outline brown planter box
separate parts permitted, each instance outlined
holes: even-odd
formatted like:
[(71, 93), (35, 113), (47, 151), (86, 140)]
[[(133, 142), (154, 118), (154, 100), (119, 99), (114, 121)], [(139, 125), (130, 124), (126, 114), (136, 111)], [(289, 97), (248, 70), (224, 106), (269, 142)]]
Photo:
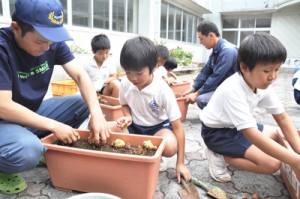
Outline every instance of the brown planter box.
[[(281, 175), (283, 179), (285, 184), (287, 187), (291, 197), (293, 198), (291, 199), (300, 199), (300, 174), (299, 170), (296, 169), (285, 163), (282, 163), (282, 165), (280, 169)], [(284, 137), (282, 137), (279, 142), (279, 143), (285, 147), (290, 150), (293, 150), (290, 145)], [(300, 134), (300, 132), (298, 129), (298, 133)]]
[(185, 80), (184, 79), (182, 83), (175, 84), (171, 86), (170, 86), (174, 93), (182, 93), (188, 90), (191, 86), (190, 84), (191, 84), (189, 81)]
[(109, 105), (100, 103), (100, 106), (103, 113), (104, 114), (107, 121), (114, 121), (123, 116), (122, 108), (120, 104), (118, 99), (116, 98), (103, 95), (99, 95), (102, 96), (100, 97), (104, 99), (109, 103), (113, 105)]
[(186, 119), (187, 112), (188, 108), (188, 103), (186, 101), (187, 97), (183, 97), (181, 94), (177, 93), (175, 93), (176, 98), (177, 102), (178, 105), (181, 113), (181, 121), (185, 121)]
[[(113, 153), (74, 148), (52, 144), (56, 141), (56, 137), (52, 134), (42, 139), (43, 144), (48, 149), (45, 156), (47, 166), (53, 186), (58, 189), (66, 191), (70, 191), (74, 190), (84, 192), (99, 192), (108, 193), (126, 199), (138, 199), (143, 198), (148, 199), (152, 199), (155, 192), (158, 181), (159, 171), (161, 156), (165, 146), (165, 141), (163, 137), (153, 136), (147, 136), (128, 134), (112, 133), (108, 140), (108, 143), (117, 138), (121, 139), (134, 145), (142, 145), (143, 141), (149, 140), (158, 147), (154, 156), (143, 156)], [(89, 135), (89, 131), (78, 130), (82, 139), (86, 139)]]

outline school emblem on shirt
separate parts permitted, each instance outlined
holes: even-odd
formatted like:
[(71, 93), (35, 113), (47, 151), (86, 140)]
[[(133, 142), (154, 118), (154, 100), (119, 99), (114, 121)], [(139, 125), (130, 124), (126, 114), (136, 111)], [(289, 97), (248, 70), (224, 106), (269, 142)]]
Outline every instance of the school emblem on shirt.
[(153, 100), (149, 102), (149, 106), (152, 112), (158, 117), (159, 113), (158, 108), (159, 107), (155, 100), (153, 98)]

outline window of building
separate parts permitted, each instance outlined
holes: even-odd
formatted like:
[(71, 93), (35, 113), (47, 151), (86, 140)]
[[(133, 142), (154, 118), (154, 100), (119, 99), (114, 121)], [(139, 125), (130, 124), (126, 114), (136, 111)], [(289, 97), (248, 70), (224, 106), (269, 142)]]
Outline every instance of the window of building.
[(113, 22), (112, 28), (114, 31), (127, 32), (136, 33), (137, 28), (136, 27), (137, 21), (137, 17), (135, 17), (137, 12), (136, 7), (137, 6), (133, 6), (138, 3), (137, 0), (113, 0), (113, 19), (112, 24)]
[(127, 23), (127, 31), (125, 32), (136, 33), (137, 33), (137, 24), (138, 22), (137, 17), (138, 13), (137, 15), (138, 10), (136, 8), (138, 4), (137, 0), (127, 0), (127, 19), (125, 20)]
[(67, 24), (68, 24), (68, 19), (67, 4), (67, 0), (60, 0), (61, 3), (64, 9), (64, 23)]
[(161, 7), (161, 14), (160, 37), (163, 38), (185, 42), (192, 43), (198, 43), (198, 40), (196, 32), (197, 25), (201, 20), (201, 18), (190, 13), (180, 8), (166, 2), (162, 2)]
[(72, 3), (72, 24), (76, 26), (91, 27), (92, 27), (92, 23), (91, 25), (90, 21), (89, 13), (92, 13), (91, 8), (91, 0), (81, 1), (83, 0), (73, 0)]
[(168, 18), (169, 18), (168, 23), (168, 38), (174, 39), (175, 28), (174, 23), (175, 25), (175, 7), (170, 5), (169, 7)]
[(107, 0), (94, 0), (93, 13), (93, 23), (95, 28), (108, 29), (109, 29), (109, 1)]
[[(9, 0), (9, 5), (10, 13), (10, 17), (15, 11), (15, 0)], [(2, 4), (2, 6), (3, 6), (3, 5)]]
[(0, 0), (0, 15), (3, 16), (3, 9), (2, 4), (2, 0)]
[(240, 19), (241, 23), (241, 28), (254, 28), (255, 24), (255, 19), (251, 19), (253, 18), (249, 19)]
[(229, 41), (230, 42), (238, 46), (239, 46), (242, 40), (249, 35), (252, 34), (259, 32), (263, 32), (270, 33), (271, 25), (271, 16), (264, 16), (262, 17), (255, 17), (257, 18), (242, 17), (238, 18), (234, 17), (223, 17), (222, 20), (223, 29), (222, 32), (222, 37)]
[(242, 41), (248, 36), (255, 33), (253, 32), (255, 31), (241, 31), (240, 34), (240, 43)]
[(187, 22), (187, 29), (186, 27), (187, 31), (187, 42), (192, 43), (193, 43), (193, 32), (197, 31), (196, 30), (194, 26), (193, 25), (194, 16), (190, 14), (188, 14), (187, 19), (188, 17)]
[(228, 18), (223, 18), (223, 29), (228, 28), (238, 28), (239, 20), (240, 19), (232, 18), (234, 19)]
[(237, 38), (238, 40), (238, 31), (223, 31), (223, 33), (222, 37), (226, 39), (228, 41), (236, 45), (237, 45), (238, 41)]
[(256, 19), (256, 27), (259, 28), (270, 28), (271, 26), (271, 18), (258, 18), (260, 19)]
[(168, 11), (168, 7), (166, 3), (162, 3), (161, 6), (161, 16), (160, 31), (160, 37), (163, 38), (167, 38), (166, 32), (167, 30), (168, 19), (167, 15)]
[[(92, 28), (98, 28), (117, 31), (133, 33), (137, 33), (138, 7), (138, 0), (84, 0), (86, 1), (78, 0), (60, 0), (64, 9), (64, 23), (69, 24), (68, 19), (68, 15), (71, 15), (71, 24), (69, 25), (77, 26)], [(10, 14), (12, 14), (15, 10), (15, 0), (9, 0)], [(0, 0), (0, 16), (2, 12), (2, 0)], [(68, 1), (73, 6), (69, 7)]]
[(126, 27), (125, 20), (125, 15), (126, 11), (125, 2), (124, 0), (114, 0), (113, 7), (113, 30), (123, 32), (125, 31), (125, 25)]
[(175, 33), (175, 39), (180, 41), (182, 36), (182, 30), (181, 32), (182, 28), (182, 10), (176, 9), (175, 18), (175, 28), (176, 32)]

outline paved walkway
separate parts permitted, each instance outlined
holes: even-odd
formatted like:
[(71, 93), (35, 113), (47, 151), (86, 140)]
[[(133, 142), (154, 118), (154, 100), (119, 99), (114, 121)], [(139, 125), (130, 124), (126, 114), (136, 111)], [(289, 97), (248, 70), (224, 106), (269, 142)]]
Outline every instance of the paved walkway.
[[(231, 167), (230, 168), (232, 176), (232, 182), (226, 183), (219, 183), (212, 180), (208, 172), (207, 165), (207, 161), (203, 153), (205, 147), (200, 135), (200, 122), (198, 116), (198, 108), (194, 105), (190, 105), (187, 114), (187, 120), (183, 123), (186, 135), (186, 163), (191, 171), (192, 175), (200, 179), (210, 185), (218, 186), (227, 192), (229, 198), (241, 198), (244, 193), (250, 198), (251, 193), (257, 193), (261, 198), (276, 199), (286, 199), (290, 198), (289, 194), (283, 182), (279, 172), (272, 175), (260, 175), (247, 172)], [(51, 183), (47, 168), (39, 165), (35, 169), (22, 173), (22, 174), (28, 183), (28, 189), (19, 194), (7, 196), (0, 194), (0, 198), (6, 199), (10, 198), (27, 199), (35, 198), (36, 199), (45, 199), (49, 198), (54, 199), (64, 199), (79, 193), (73, 192), (65, 192), (54, 189)], [(300, 129), (300, 107), (294, 102), (291, 83), (291, 78), (292, 76), (290, 71), (282, 71), (280, 74), (275, 86), (276, 91), (283, 102), (287, 112), (290, 114), (297, 128)], [(168, 158), (168, 170), (160, 173), (157, 189), (153, 199), (179, 199), (178, 191), (181, 187), (176, 180), (174, 167), (176, 162), (176, 157)], [(257, 118), (266, 124), (274, 124), (270, 116), (265, 115), (264, 111), (258, 110), (257, 113)], [(202, 198), (209, 198), (204, 191), (199, 188), (197, 189)], [(179, 76), (183, 79), (191, 79), (195, 77), (194, 73), (189, 75)]]

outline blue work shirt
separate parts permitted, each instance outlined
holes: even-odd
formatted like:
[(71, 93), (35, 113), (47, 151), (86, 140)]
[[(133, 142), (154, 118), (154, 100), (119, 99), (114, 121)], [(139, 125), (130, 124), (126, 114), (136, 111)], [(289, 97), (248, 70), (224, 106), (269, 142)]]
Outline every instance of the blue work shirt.
[(200, 94), (209, 93), (207, 92), (215, 91), (218, 86), (228, 77), (234, 73), (237, 66), (237, 58), (238, 48), (224, 39), (220, 37), (216, 46), (209, 57), (208, 61), (196, 78), (192, 87)]

